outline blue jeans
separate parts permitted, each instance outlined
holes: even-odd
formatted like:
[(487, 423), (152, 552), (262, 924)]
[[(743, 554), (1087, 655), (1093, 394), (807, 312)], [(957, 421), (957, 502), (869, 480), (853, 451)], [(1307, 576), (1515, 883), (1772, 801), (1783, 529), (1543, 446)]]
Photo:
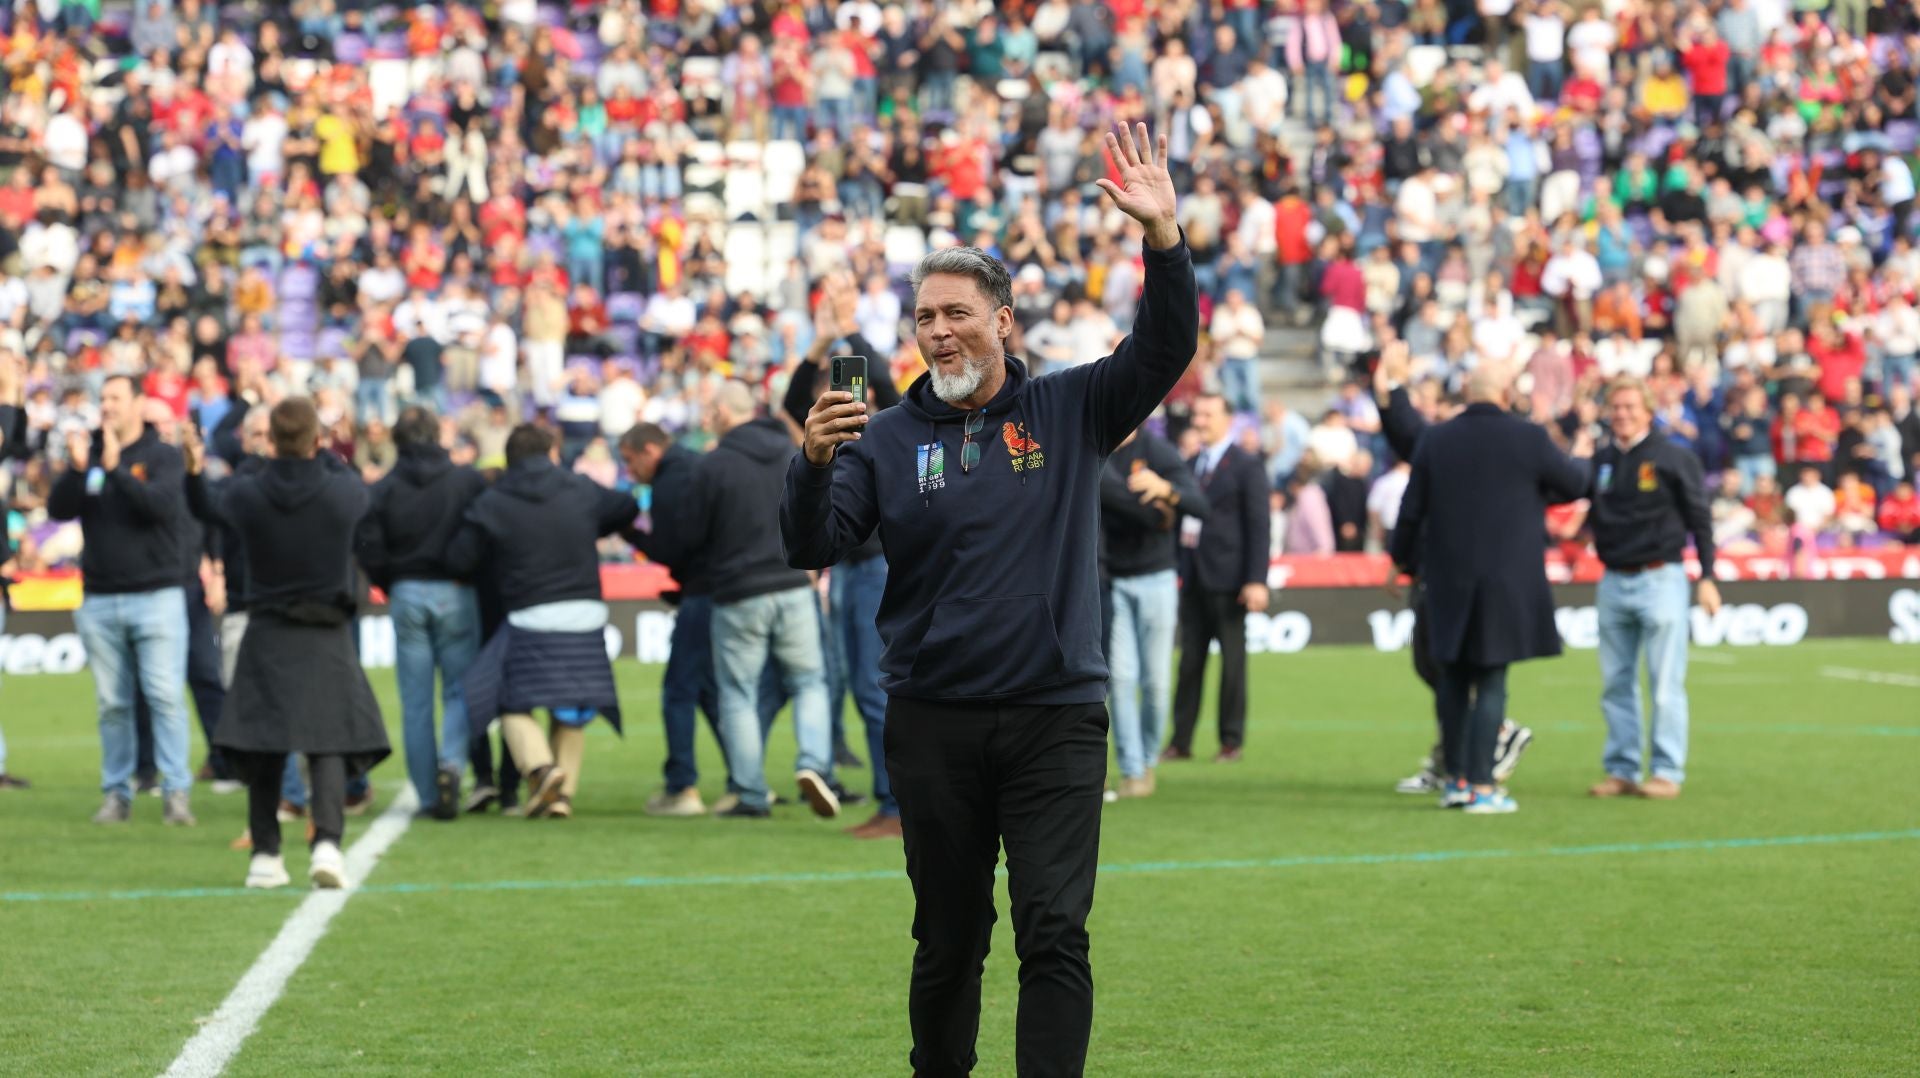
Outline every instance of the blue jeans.
[(829, 710), (838, 713), (845, 693), (850, 693), (865, 727), (875, 802), (881, 814), (898, 815), (885, 763), (884, 728), (887, 699), (879, 684), (882, 647), (876, 622), (881, 597), (885, 589), (888, 567), (883, 556), (839, 564), (829, 574), (829, 621), (827, 641), (828, 652), (838, 652), (839, 662), (829, 664), (840, 674), (829, 688)]
[(1777, 466), (1771, 454), (1738, 455), (1734, 459), (1734, 465), (1741, 478), (1741, 490), (1743, 494), (1751, 494), (1755, 489), (1757, 478), (1764, 476), (1771, 478), (1777, 476)]
[(1564, 64), (1563, 60), (1535, 61), (1530, 60), (1527, 75), (1527, 81), (1531, 92), (1536, 99), (1557, 100), (1564, 77)]
[(190, 792), (192, 782), (189, 727), (184, 695), (187, 665), (188, 623), (184, 588), (174, 587), (139, 593), (87, 595), (74, 618), (95, 679), (102, 750), (102, 792), (132, 798), (138, 745), (134, 719), (135, 678), (151, 706), (156, 761), (165, 793)]
[(811, 770), (830, 780), (833, 760), (829, 717), (827, 713), (819, 614), (811, 588), (799, 587), (713, 606), (712, 641), (725, 753), (742, 802), (753, 807), (767, 808), (769, 799), (764, 769), (764, 750), (760, 713), (761, 681), (769, 656), (778, 664), (781, 684), (794, 701), (794, 723), (799, 752), (795, 770)]
[(817, 101), (817, 125), (822, 128), (832, 128), (843, 143), (852, 137), (853, 111), (853, 103), (851, 98), (840, 97), (838, 98), (822, 98)]
[(807, 112), (805, 106), (774, 106), (773, 113), (772, 135), (775, 140), (791, 139), (804, 142), (806, 136)]
[[(434, 803), (436, 772), (442, 768), (463, 769), (469, 755), (469, 726), (463, 680), (480, 647), (480, 618), (474, 590), (457, 582), (438, 580), (400, 580), (389, 593), (389, 608), (394, 627), (396, 647), (396, 673), (402, 713), (403, 739), (408, 773), (423, 806)], [(436, 669), (440, 676), (442, 707), (439, 738), (436, 744), (434, 694)]]
[(393, 412), (389, 378), (361, 378), (356, 387), (354, 397), (356, 411), (363, 425), (368, 418), (377, 417), (390, 424), (395, 417)]
[(1139, 778), (1154, 766), (1166, 730), (1172, 684), (1172, 655), (1177, 624), (1178, 594), (1175, 571), (1170, 569), (1148, 574), (1115, 577), (1112, 582), (1113, 621), (1108, 658), (1110, 711), (1118, 763), (1124, 777)]
[(1689, 718), (1685, 681), (1690, 627), (1689, 583), (1684, 566), (1669, 565), (1635, 574), (1606, 571), (1598, 587), (1599, 652), (1603, 684), (1601, 704), (1608, 731), (1603, 764), (1608, 775), (1637, 783), (1641, 775), (1643, 726), (1639, 679), (1640, 657), (1644, 650), (1649, 671), (1653, 706), (1651, 776), (1684, 782)]
[(1223, 392), (1232, 410), (1241, 413), (1258, 413), (1260, 406), (1260, 393), (1253, 359), (1228, 357), (1223, 360), (1220, 371)]
[[(712, 650), (712, 618), (714, 605), (710, 596), (683, 596), (678, 607), (670, 639), (670, 650), (662, 685), (662, 705), (667, 751), (663, 774), (667, 794), (677, 794), (698, 784), (699, 777), (694, 746), (696, 708), (705, 715), (714, 737), (725, 756), (725, 739), (720, 723), (719, 697)], [(769, 661), (762, 670), (759, 693), (759, 730), (762, 743), (784, 701), (776, 665)], [(727, 782), (728, 793), (740, 792), (730, 773)]]
[(1324, 63), (1316, 63), (1309, 61), (1299, 74), (1304, 82), (1303, 105), (1309, 124), (1316, 126), (1327, 124), (1331, 121), (1334, 103), (1337, 98), (1335, 76), (1331, 67)]

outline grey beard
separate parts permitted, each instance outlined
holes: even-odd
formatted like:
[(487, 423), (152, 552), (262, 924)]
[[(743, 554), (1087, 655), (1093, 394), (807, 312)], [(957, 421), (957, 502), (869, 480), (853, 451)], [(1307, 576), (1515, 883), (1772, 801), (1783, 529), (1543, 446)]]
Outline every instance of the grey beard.
[(929, 366), (929, 372), (932, 390), (938, 398), (951, 405), (956, 405), (972, 397), (980, 388), (993, 360), (968, 357), (963, 360), (963, 369), (959, 374), (945, 375), (936, 366)]

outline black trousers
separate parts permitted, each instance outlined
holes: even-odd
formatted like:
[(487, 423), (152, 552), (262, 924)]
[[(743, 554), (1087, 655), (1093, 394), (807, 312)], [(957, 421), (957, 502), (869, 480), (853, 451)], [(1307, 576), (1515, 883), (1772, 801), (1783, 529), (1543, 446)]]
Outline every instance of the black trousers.
[(1507, 665), (1481, 666), (1455, 662), (1437, 664), (1438, 680), (1435, 690), (1436, 711), (1441, 728), (1443, 754), (1449, 776), (1478, 786), (1493, 785), (1492, 769), (1497, 735), (1505, 712)]
[[(287, 754), (275, 753), (247, 753), (240, 771), (247, 776), (249, 826), (254, 852), (275, 855), (281, 853), (281, 828), (277, 815)], [(309, 810), (315, 831), (314, 842), (329, 841), (340, 845), (344, 830), (344, 804), (347, 781), (347, 766), (343, 756), (308, 754)]]
[(913, 933), (916, 942), (909, 996), (913, 1071), (926, 1078), (967, 1075), (975, 1065), (983, 968), (995, 923), (994, 890), (998, 847), (1005, 846), (1020, 986), (1016, 1043), (1017, 1073), (1022, 1076), (1076, 1076), (1083, 1073), (1092, 1017), (1093, 992), (1086, 921), (1093, 901), (1106, 766), (1108, 721), (1105, 704), (1035, 706), (939, 703), (895, 698), (888, 703), (884, 737), (886, 764), (901, 814), (907, 869), (916, 900)]
[(1245, 612), (1235, 592), (1211, 592), (1190, 584), (1181, 588), (1179, 610), (1181, 656), (1173, 708), (1172, 746), (1190, 753), (1199, 714), (1210, 644), (1217, 639), (1222, 647), (1219, 698), (1219, 740), (1222, 748), (1238, 748), (1244, 743), (1247, 707)]

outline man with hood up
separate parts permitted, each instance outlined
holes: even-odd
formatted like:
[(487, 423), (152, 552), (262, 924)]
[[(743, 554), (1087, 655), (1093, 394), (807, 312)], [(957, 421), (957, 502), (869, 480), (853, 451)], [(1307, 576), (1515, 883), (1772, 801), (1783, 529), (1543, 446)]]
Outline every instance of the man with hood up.
[(1178, 224), (1164, 136), (1149, 148), (1145, 125), (1105, 140), (1116, 178), (1095, 181), (1144, 231), (1144, 285), (1133, 330), (1108, 357), (1035, 379), (1004, 348), (1014, 322), (1010, 277), (1003, 263), (976, 248), (944, 248), (925, 257), (912, 275), (917, 344), (929, 368), (898, 406), (872, 416), (847, 393), (825, 393), (809, 414), (805, 444), (788, 469), (781, 527), (791, 566), (816, 569), (838, 562), (878, 529), (890, 570), (879, 612), (887, 765), (901, 813), (907, 870), (916, 898), (914, 959), (909, 1001), (913, 1070), (926, 1076), (966, 1075), (975, 1064), (982, 970), (991, 937), (997, 852), (1004, 843), (1021, 978), (1015, 1066), (1020, 1074), (1079, 1075), (1084, 1069), (1094, 1001), (1086, 923), (1093, 899), (1108, 731), (1098, 568), (1099, 504), (1105, 458), (1153, 411), (1184, 374), (1197, 348), (1199, 310), (1191, 259)]
[(794, 443), (778, 419), (756, 415), (752, 394), (744, 383), (730, 380), (717, 391), (709, 420), (720, 441), (700, 465), (696, 487), (701, 503), (687, 537), (693, 548), (706, 550), (713, 585), (712, 652), (718, 686), (722, 738), (738, 799), (717, 814), (729, 818), (765, 818), (770, 814), (760, 710), (761, 677), (770, 657), (792, 702), (798, 750), (795, 773), (800, 793), (819, 817), (836, 817), (841, 804), (832, 775), (833, 757), (821, 623), (808, 574), (789, 566), (773, 524)]
[[(438, 820), (456, 819), (461, 772), (469, 754), (468, 720), (463, 679), (481, 645), (480, 616), (474, 589), (447, 565), (446, 553), (468, 507), (486, 486), (474, 469), (455, 466), (439, 443), (440, 424), (433, 412), (417, 405), (404, 410), (392, 430), (399, 457), (396, 466), (372, 488), (371, 506), (358, 531), (357, 552), (370, 580), (387, 593), (396, 637), (396, 667), (408, 774), (423, 808)], [(442, 707), (440, 736), (436, 744), (434, 696), (436, 668), (440, 677)]]
[(292, 397), (274, 406), (269, 418), (273, 458), (263, 468), (233, 476), (215, 495), (201, 476), (206, 453), (197, 432), (188, 428), (186, 498), (197, 517), (227, 522), (238, 533), (246, 560), (248, 619), (229, 694), (213, 738), (247, 786), (253, 852), (245, 885), (270, 889), (287, 884), (277, 812), (287, 755), (298, 751), (308, 758), (313, 829), (309, 878), (322, 889), (348, 886), (341, 847), (348, 774), (363, 774), (390, 753), (378, 706), (360, 664), (352, 634), (355, 609), (352, 551), (355, 528), (368, 506), (368, 492), (358, 477), (334, 455), (319, 453), (320, 421), (312, 400)]
[[(570, 818), (584, 754), (585, 724), (602, 713), (620, 730), (618, 696), (603, 638), (609, 615), (602, 597), (597, 541), (631, 523), (637, 512), (635, 499), (559, 467), (556, 437), (540, 427), (525, 423), (512, 429), (505, 444), (506, 470), (492, 486), (472, 502), (444, 557), (447, 570), (457, 578), (471, 579), (484, 562), (497, 585), (506, 620), (477, 656), (464, 679), (468, 721), (477, 728), (499, 717), (503, 738), (516, 765), (527, 777), (526, 818)], [(549, 733), (544, 736), (531, 714), (542, 707), (553, 715)]]

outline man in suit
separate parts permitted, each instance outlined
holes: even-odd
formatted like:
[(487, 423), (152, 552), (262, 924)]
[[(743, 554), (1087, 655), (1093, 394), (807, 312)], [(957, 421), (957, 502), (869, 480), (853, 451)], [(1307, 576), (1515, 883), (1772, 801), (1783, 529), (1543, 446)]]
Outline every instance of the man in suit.
[(1233, 444), (1231, 416), (1223, 396), (1204, 393), (1193, 403), (1192, 425), (1202, 438), (1202, 448), (1188, 463), (1208, 503), (1205, 517), (1184, 516), (1180, 526), (1182, 585), (1179, 604), (1181, 655), (1174, 706), (1174, 733), (1162, 761), (1190, 759), (1210, 643), (1218, 639), (1221, 649), (1219, 704), (1220, 749), (1215, 762), (1231, 762), (1241, 758), (1247, 707), (1245, 613), (1266, 611), (1269, 601), (1267, 578), (1270, 545), (1269, 482), (1262, 461)]
[(1441, 804), (1477, 814), (1513, 813), (1518, 805), (1493, 781), (1494, 745), (1505, 708), (1507, 668), (1511, 663), (1561, 653), (1553, 603), (1544, 568), (1546, 507), (1583, 496), (1588, 482), (1588, 466), (1561, 453), (1545, 430), (1507, 413), (1511, 371), (1507, 364), (1488, 362), (1477, 367), (1467, 378), (1467, 407), (1461, 415), (1427, 431), (1420, 440), (1392, 545), (1393, 562), (1426, 586), (1427, 606), (1423, 625), (1436, 669), (1436, 703), (1449, 782)]

